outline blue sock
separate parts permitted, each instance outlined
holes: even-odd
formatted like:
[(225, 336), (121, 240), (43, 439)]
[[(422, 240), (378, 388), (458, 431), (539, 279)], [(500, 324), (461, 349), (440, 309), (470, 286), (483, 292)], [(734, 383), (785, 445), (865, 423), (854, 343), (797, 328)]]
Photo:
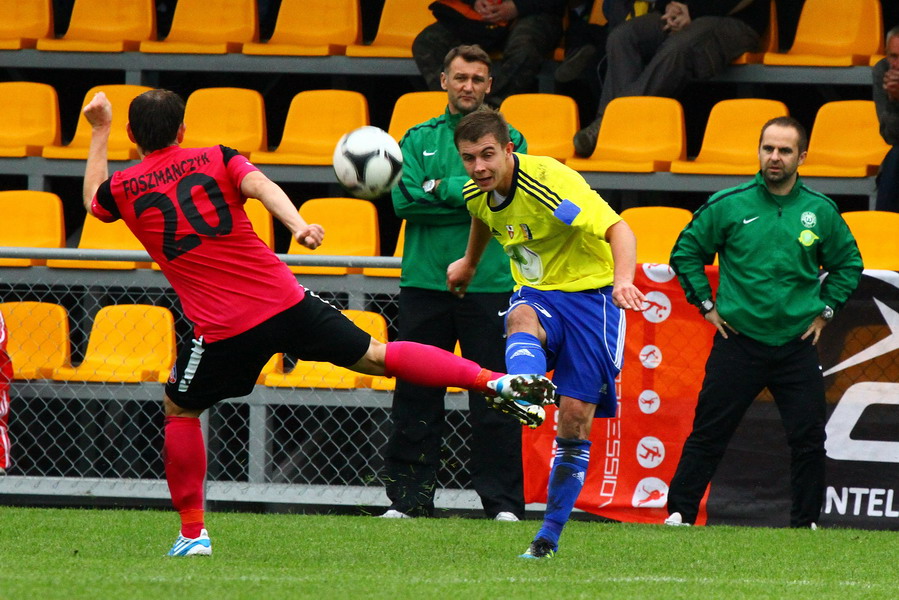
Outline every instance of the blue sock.
[(556, 437), (557, 447), (549, 480), (547, 506), (542, 527), (534, 538), (544, 538), (552, 542), (557, 549), (562, 529), (567, 522), (576, 500), (583, 486), (589, 461), (591, 442), (587, 440), (560, 438)]
[(511, 374), (538, 374), (542, 375), (546, 373), (546, 356), (545, 351), (536, 336), (526, 332), (516, 332), (507, 337), (505, 359), (507, 372)]

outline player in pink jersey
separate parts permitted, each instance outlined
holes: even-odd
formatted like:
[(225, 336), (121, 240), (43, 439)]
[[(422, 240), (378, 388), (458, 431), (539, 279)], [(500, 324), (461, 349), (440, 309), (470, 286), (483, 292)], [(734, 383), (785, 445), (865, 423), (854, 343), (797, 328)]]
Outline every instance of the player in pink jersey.
[(251, 393), (260, 370), (274, 353), (284, 352), (303, 360), (326, 361), (365, 374), (395, 376), (419, 385), (473, 389), (491, 396), (494, 407), (515, 413), (526, 425), (543, 422), (543, 405), (553, 401), (554, 385), (541, 374), (512, 376), (485, 370), (473, 362), (437, 348), (411, 342), (380, 343), (350, 322), (342, 313), (299, 285), (291, 272), (254, 233), (242, 206), (248, 197), (258, 198), (304, 247), (316, 249), (325, 235), (321, 225), (305, 223), (283, 190), (237, 152), (223, 146), (189, 149), (179, 147), (184, 135), (184, 101), (168, 90), (150, 90), (134, 99), (129, 108), (128, 136), (137, 146), (141, 162), (109, 177), (106, 157), (113, 110), (104, 93), (98, 93), (82, 111), (93, 128), (83, 187), (84, 206), (90, 215), (107, 222), (122, 219), (161, 268), (178, 295), (187, 317), (194, 323), (194, 340), (181, 350), (165, 389), (164, 465), (173, 505), (181, 516), (181, 530), (169, 556), (211, 555), (211, 545), (204, 523), (203, 488), (206, 473), (205, 448), (198, 416), (218, 401)]
[(0, 475), (5, 475), (10, 466), (10, 442), (8, 432), (9, 406), (9, 390), (13, 375), (13, 365), (7, 352), (8, 332), (2, 313), (0, 313)]

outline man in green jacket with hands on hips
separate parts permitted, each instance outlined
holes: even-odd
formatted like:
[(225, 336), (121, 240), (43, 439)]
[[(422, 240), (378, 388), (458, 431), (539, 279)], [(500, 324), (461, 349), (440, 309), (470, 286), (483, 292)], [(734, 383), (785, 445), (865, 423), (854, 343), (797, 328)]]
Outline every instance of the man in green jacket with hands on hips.
[[(791, 117), (778, 117), (763, 125), (759, 145), (760, 171), (751, 182), (716, 193), (696, 212), (675, 243), (670, 262), (688, 299), (717, 330), (699, 396), (692, 430), (684, 446), (668, 495), (668, 525), (691, 525), (697, 517), (700, 501), (741, 419), (757, 395), (767, 386), (777, 403), (791, 451), (792, 528), (816, 528), (824, 498), (825, 482), (825, 386), (816, 348), (821, 332), (858, 286), (863, 266), (857, 244), (833, 201), (805, 186), (796, 171), (805, 159), (809, 139), (802, 125)], [(716, 252), (720, 263), (720, 282), (714, 299), (703, 266), (712, 264)]]
[[(440, 80), (449, 100), (443, 114), (410, 128), (400, 142), (404, 160), (403, 177), (391, 193), (396, 215), (406, 221), (398, 315), (400, 340), (425, 342), (453, 352), (458, 339), (463, 356), (490, 368), (504, 370), (503, 316), (513, 285), (507, 258), (499, 244), (492, 241), (466, 297), (458, 298), (446, 289), (446, 266), (464, 255), (471, 222), (461, 190), (469, 178), (454, 145), (454, 130), (463, 116), (481, 108), (492, 84), (490, 56), (477, 45), (462, 45), (448, 51)], [(444, 389), (422, 387), (397, 381), (391, 415), (393, 427), (385, 451), (385, 486), (391, 504), (383, 518), (433, 517), (435, 493), (445, 426)], [(472, 484), (488, 517), (502, 521), (518, 521), (524, 513), (520, 423), (516, 418), (489, 409), (482, 394), (472, 393), (470, 399), (471, 444), (468, 463)], [(541, 422), (542, 407), (532, 406), (533, 414), (515, 414), (522, 423), (535, 427)], [(520, 132), (509, 128), (517, 152), (526, 152), (528, 146)], [(519, 409), (520, 405), (513, 405), (499, 410)]]

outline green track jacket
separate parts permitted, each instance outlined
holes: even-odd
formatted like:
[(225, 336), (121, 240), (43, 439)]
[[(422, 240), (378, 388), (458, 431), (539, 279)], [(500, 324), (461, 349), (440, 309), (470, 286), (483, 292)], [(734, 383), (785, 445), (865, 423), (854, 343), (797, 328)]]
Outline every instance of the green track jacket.
[[(720, 279), (716, 302), (718, 312), (736, 331), (768, 345), (780, 346), (802, 334), (827, 305), (836, 310), (843, 306), (860, 281), (863, 264), (856, 242), (832, 200), (808, 188), (799, 180), (786, 196), (772, 195), (759, 172), (753, 181), (715, 194), (696, 212), (675, 243), (670, 261), (689, 302), (698, 305), (713, 295), (703, 265), (710, 265), (718, 253), (720, 268)], [(821, 282), (819, 266), (828, 273)]]
[[(453, 142), (455, 128), (463, 115), (450, 113), (447, 107), (444, 114), (410, 128), (400, 141), (404, 160), (402, 179), (392, 191), (392, 200), (397, 217), (407, 220), (400, 286), (446, 291), (446, 270), (448, 265), (464, 255), (470, 230), (471, 218), (462, 196), (462, 188), (469, 179)], [(513, 285), (508, 257), (496, 241), (490, 240), (467, 292), (511, 292)], [(510, 127), (511, 138), (516, 152), (527, 152), (526, 141), (518, 131)], [(432, 193), (423, 192), (422, 184), (429, 179), (437, 179), (441, 182)]]

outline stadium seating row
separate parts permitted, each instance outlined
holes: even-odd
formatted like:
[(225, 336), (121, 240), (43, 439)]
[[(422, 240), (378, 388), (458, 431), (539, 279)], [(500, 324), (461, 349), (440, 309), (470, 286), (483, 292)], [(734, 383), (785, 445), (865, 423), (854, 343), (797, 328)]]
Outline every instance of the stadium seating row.
[[(0, 308), (8, 329), (8, 350), (14, 369), (14, 380), (47, 379), (57, 381), (141, 383), (146, 382), (165, 383), (176, 357), (176, 340), (173, 315), (166, 307), (138, 304), (105, 305), (93, 318), (83, 360), (77, 366), (72, 366), (69, 315), (64, 307), (53, 303), (25, 301), (0, 303)], [(278, 353), (264, 366), (257, 383), (272, 387), (301, 387), (325, 389), (352, 389), (360, 387), (379, 389), (393, 389), (393, 380), (389, 378), (366, 376), (330, 364), (311, 361), (299, 361), (291, 368), (285, 368), (284, 356)], [(344, 310), (344, 314), (360, 327), (380, 341), (387, 341), (387, 323), (382, 315), (368, 311)]]
[[(759, 128), (770, 118), (788, 114), (788, 107), (780, 101), (757, 99), (733, 99), (720, 101), (710, 112), (700, 153), (694, 160), (686, 160), (686, 126), (682, 106), (676, 99), (655, 97), (627, 97), (615, 99), (606, 110), (595, 153), (587, 159), (574, 158), (572, 138), (579, 127), (576, 104), (570, 97), (553, 94), (520, 94), (509, 97), (501, 108), (507, 119), (527, 137), (530, 153), (555, 157), (578, 171), (627, 172), (658, 172), (747, 175), (756, 172), (755, 150)], [(186, 99), (184, 146), (202, 147), (221, 143), (239, 150), (257, 164), (304, 165), (330, 165), (336, 141), (346, 132), (369, 123), (368, 104), (362, 93), (342, 90), (309, 90), (298, 93), (290, 103), (279, 147), (268, 150), (264, 100), (255, 89), (229, 88), (199, 88)], [(808, 159), (802, 171), (805, 176), (836, 177), (867, 177), (873, 175), (889, 148), (881, 137), (873, 100), (831, 101), (820, 107), (812, 128)], [(52, 159), (87, 159), (91, 131), (86, 119), (80, 117), (73, 139), (66, 145), (60, 145), (59, 112), (55, 90), (46, 84), (23, 82), (0, 83), (0, 156), (16, 157), (40, 155)], [(136, 150), (126, 134), (127, 107), (133, 97), (150, 88), (124, 84), (92, 87), (85, 96), (85, 105), (99, 89), (105, 92), (113, 104), (113, 124), (109, 144), (110, 160), (136, 160)], [(400, 97), (395, 104), (388, 131), (397, 140), (413, 125), (439, 114), (446, 104), (445, 92), (411, 92)]]
[[(157, 39), (154, 0), (130, 0), (126, 2), (110, 2), (106, 0), (75, 0), (68, 31), (59, 39), (54, 38), (52, 0), (1, 0), (5, 20), (0, 29), (0, 49), (36, 48), (42, 51), (112, 52), (137, 51), (148, 53), (215, 54), (240, 52), (253, 55), (392, 57), (411, 57), (411, 45), (415, 35), (434, 20), (427, 3), (419, 0), (385, 0), (374, 40), (365, 46), (361, 43), (360, 0), (282, 0), (272, 38), (260, 44), (256, 0), (179, 0), (175, 7), (171, 29), (164, 40)], [(772, 16), (763, 52), (744, 55), (736, 62), (799, 66), (837, 66), (866, 65), (882, 52), (882, 12), (879, 0), (806, 0), (802, 9), (793, 46), (788, 52), (777, 52), (776, 16)], [(597, 2), (592, 21), (602, 23), (601, 2)]]
[[(376, 208), (370, 201), (348, 198), (318, 198), (306, 201), (298, 210), (306, 221), (322, 224), (329, 233), (315, 254), (325, 256), (380, 256), (380, 235)], [(0, 193), (0, 246), (40, 248), (65, 248), (61, 200), (54, 193), (34, 191), (6, 191)], [(639, 241), (637, 260), (642, 263), (665, 263), (678, 234), (691, 218), (691, 212), (682, 208), (651, 206), (624, 209), (622, 216), (636, 232)], [(899, 238), (894, 234), (899, 228), (899, 214), (874, 211), (847, 211), (842, 214), (857, 237), (867, 268), (899, 270)], [(80, 249), (143, 250), (139, 242), (120, 220), (109, 225), (87, 216), (78, 245)], [(155, 263), (53, 259), (0, 258), (0, 267), (46, 266), (56, 268), (103, 269), (121, 270), (158, 267)], [(303, 266), (289, 266), (294, 273), (325, 275), (363, 274), (368, 276), (399, 277), (399, 269)], [(272, 246), (272, 217), (259, 200), (250, 199), (246, 206), (252, 225), (262, 240)], [(402, 257), (405, 226), (402, 222), (393, 256)], [(313, 253), (292, 240), (287, 253), (293, 255), (308, 255)]]

